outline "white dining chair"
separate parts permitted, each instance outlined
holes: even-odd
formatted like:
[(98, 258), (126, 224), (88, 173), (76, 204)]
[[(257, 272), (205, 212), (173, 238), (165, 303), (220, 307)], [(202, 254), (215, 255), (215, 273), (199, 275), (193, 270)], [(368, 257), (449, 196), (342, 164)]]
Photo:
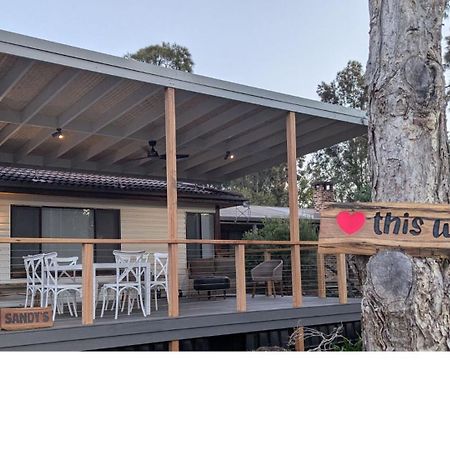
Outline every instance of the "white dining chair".
[(56, 257), (56, 261), (58, 265), (63, 265), (68, 267), (67, 271), (63, 271), (61, 272), (61, 276), (63, 276), (68, 277), (73, 279), (73, 281), (76, 281), (76, 275), (75, 271), (71, 270), (69, 270), (71, 265), (72, 267), (78, 263), (78, 256), (73, 256), (75, 257)]
[(168, 304), (169, 304), (169, 298), (167, 281), (168, 279), (168, 253), (154, 253), (154, 262), (153, 279), (150, 284), (150, 290), (155, 289), (155, 306), (156, 312), (158, 309), (158, 290), (164, 289), (166, 296)]
[[(128, 300), (128, 314), (131, 313), (133, 303), (131, 303), (131, 294), (136, 294), (138, 302), (145, 318), (146, 314), (143, 298), (143, 278), (145, 271), (145, 266), (148, 260), (148, 254), (144, 251), (123, 251), (115, 250), (113, 253), (115, 257), (116, 265), (116, 278), (115, 283), (107, 283), (103, 285), (101, 289), (102, 303), (101, 317), (103, 317), (104, 313), (108, 306), (108, 291), (111, 290), (115, 295), (113, 306), (115, 309), (115, 319), (117, 319), (120, 307), (120, 301), (123, 295), (123, 301)], [(124, 305), (121, 306), (123, 311)]]
[[(75, 281), (68, 273), (73, 263), (64, 264), (61, 260), (58, 263), (58, 257), (56, 252), (44, 255), (45, 283), (45, 290), (46, 296), (45, 305), (47, 307), (50, 299), (53, 304), (53, 318), (55, 320), (56, 312), (63, 313), (64, 309), (64, 298), (66, 301), (70, 316), (78, 317), (77, 308), (77, 293), (81, 300), (82, 292), (82, 284)], [(70, 296), (66, 294), (72, 294)]]
[[(120, 256), (125, 260), (131, 261), (135, 258), (141, 255), (142, 261), (144, 263), (141, 272), (141, 295), (144, 296), (146, 288), (145, 279), (145, 271), (147, 270), (147, 266), (150, 254), (145, 251), (117, 251)], [(129, 316), (134, 308), (135, 300), (137, 304), (137, 297), (136, 292), (132, 291), (127, 294), (123, 300), (122, 305), (121, 311), (123, 312), (126, 302), (128, 305), (128, 314)]]
[[(78, 262), (78, 256), (70, 257), (62, 257), (56, 256), (56, 263), (60, 266), (68, 266), (68, 269), (60, 272), (60, 277), (67, 277), (72, 279), (75, 284), (77, 280), (76, 277), (76, 272), (73, 270), (69, 270), (70, 267), (76, 265)], [(62, 314), (64, 311), (64, 304), (61, 300), (57, 305), (58, 309), (58, 313)], [(75, 304), (75, 311), (76, 309), (76, 302)]]
[[(112, 252), (117, 259), (121, 261), (121, 264), (128, 264), (135, 261), (139, 258), (146, 264), (148, 263), (149, 253), (145, 251), (130, 251), (116, 250)], [(134, 307), (135, 301), (137, 298), (137, 294), (134, 290), (132, 291), (127, 291), (122, 294), (121, 302), (122, 304), (120, 311), (123, 312), (126, 305), (128, 305), (128, 315), (130, 315)], [(145, 289), (145, 266), (143, 265), (141, 277), (142, 281), (142, 289)], [(109, 298), (107, 295), (105, 310), (108, 310), (109, 306)], [(115, 300), (111, 298), (112, 302), (111, 311), (115, 308)]]
[(34, 307), (35, 295), (40, 294), (40, 305), (43, 306), (45, 294), (45, 282), (44, 277), (45, 273), (44, 268), (44, 254), (30, 255), (23, 257), (26, 275), (27, 284), (26, 287), (26, 292), (25, 307)]

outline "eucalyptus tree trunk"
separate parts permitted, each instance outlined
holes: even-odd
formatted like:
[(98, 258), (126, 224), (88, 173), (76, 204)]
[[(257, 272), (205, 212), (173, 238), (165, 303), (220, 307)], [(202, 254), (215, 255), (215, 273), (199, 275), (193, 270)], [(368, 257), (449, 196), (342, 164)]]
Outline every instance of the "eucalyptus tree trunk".
[[(446, 0), (369, 0), (370, 18), (370, 49), (366, 75), (369, 89), (369, 155), (372, 173), (372, 201), (445, 203), (449, 201), (448, 177), (449, 169), (445, 109), (445, 89), (441, 50), (441, 31)], [(383, 251), (369, 259), (362, 307), (363, 339), (365, 350), (448, 350), (450, 346), (450, 276), (447, 260), (437, 258), (414, 258), (397, 251)]]

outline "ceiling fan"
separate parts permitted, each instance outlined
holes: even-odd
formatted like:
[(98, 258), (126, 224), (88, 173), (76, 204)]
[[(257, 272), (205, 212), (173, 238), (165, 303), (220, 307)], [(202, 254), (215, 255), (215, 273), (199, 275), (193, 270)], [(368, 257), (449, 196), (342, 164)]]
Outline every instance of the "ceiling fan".
[[(157, 143), (155, 140), (149, 140), (148, 142), (148, 146), (145, 146), (141, 148), (146, 152), (146, 156), (141, 157), (137, 158), (131, 159), (128, 161), (148, 160), (160, 159), (161, 160), (166, 160), (166, 154), (162, 154), (160, 155), (155, 148), (155, 147)], [(188, 154), (177, 154), (176, 157), (177, 160), (187, 159), (190, 155)]]

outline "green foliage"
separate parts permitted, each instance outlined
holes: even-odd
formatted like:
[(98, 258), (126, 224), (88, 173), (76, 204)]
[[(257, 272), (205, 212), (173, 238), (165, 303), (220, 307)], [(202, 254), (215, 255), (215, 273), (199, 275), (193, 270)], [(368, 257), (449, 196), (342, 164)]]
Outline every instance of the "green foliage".
[[(223, 184), (221, 187), (227, 189), (241, 193), (252, 205), (275, 206), (288, 206), (289, 199), (288, 192), (288, 183), (287, 164), (285, 163), (273, 167)], [(312, 203), (312, 194), (309, 181), (304, 175), (300, 167), (303, 166), (304, 158), (299, 158), (298, 169), (299, 204), (303, 207), (309, 207)]]
[(368, 97), (363, 68), (361, 63), (356, 61), (349, 61), (344, 69), (338, 72), (336, 78), (331, 83), (321, 82), (317, 88), (317, 93), (322, 101), (352, 108), (365, 110), (368, 102)]
[(349, 351), (362, 352), (363, 350), (362, 339), (360, 336), (356, 341), (352, 341), (344, 337), (343, 341), (337, 344), (333, 345), (332, 350), (333, 351)]
[(190, 51), (185, 47), (174, 43), (162, 42), (162, 45), (152, 45), (140, 49), (134, 53), (129, 53), (124, 57), (131, 59), (169, 68), (192, 73), (194, 64)]
[(297, 176), (299, 199), (299, 203), (300, 207), (307, 208), (313, 208), (313, 191), (311, 181), (311, 176), (307, 172), (303, 158), (299, 161), (298, 178)]
[[(303, 169), (313, 180), (329, 180), (335, 182), (335, 193), (337, 201), (370, 201), (371, 195), (370, 173), (368, 163), (368, 143), (365, 135), (320, 151), (314, 154)], [(366, 109), (368, 100), (367, 90), (365, 84), (363, 67), (360, 62), (350, 61), (344, 69), (338, 73), (335, 79), (329, 83), (323, 82), (318, 85), (317, 92), (322, 101), (359, 109)]]
[[(261, 240), (286, 241), (290, 240), (290, 235), (289, 220), (285, 219), (267, 219), (263, 221), (263, 227), (259, 229), (246, 232), (242, 238), (246, 240)], [(300, 220), (300, 234), (300, 240), (317, 240), (318, 238), (316, 227), (310, 221)]]
[(248, 175), (226, 183), (223, 187), (242, 194), (251, 204), (269, 206), (287, 206), (288, 202), (287, 177), (287, 168), (286, 164), (282, 164), (269, 169), (258, 172), (254, 174)]
[(307, 171), (314, 180), (330, 180), (334, 182), (334, 190), (337, 201), (371, 201), (371, 195), (370, 174), (368, 164), (368, 156), (367, 152), (368, 144), (366, 136), (362, 136), (329, 148), (323, 149), (315, 153), (307, 165)]

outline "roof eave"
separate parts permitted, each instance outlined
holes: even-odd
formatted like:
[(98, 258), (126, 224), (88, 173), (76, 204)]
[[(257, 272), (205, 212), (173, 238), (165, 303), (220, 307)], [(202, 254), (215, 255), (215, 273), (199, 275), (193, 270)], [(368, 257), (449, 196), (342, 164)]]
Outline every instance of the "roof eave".
[[(8, 182), (2, 181), (0, 184), (0, 192), (7, 193), (7, 192), (14, 193), (67, 196), (76, 197), (83, 197), (87, 196), (97, 198), (119, 199), (140, 200), (155, 200), (163, 202), (167, 199), (166, 192), (130, 191), (106, 190), (78, 187), (49, 186), (43, 187), (30, 183), (23, 182), (21, 183)], [(184, 201), (204, 204), (206, 203), (223, 207), (237, 206), (241, 205), (245, 201), (242, 199), (218, 195), (190, 194), (182, 192), (178, 192), (178, 197), (180, 201)]]
[(258, 105), (273, 108), (353, 123), (367, 126), (366, 114), (359, 110), (303, 98), (203, 76), (160, 67), (154, 65), (105, 54), (6, 31), (0, 29), (0, 52), (22, 57), (110, 75), (189, 91)]

